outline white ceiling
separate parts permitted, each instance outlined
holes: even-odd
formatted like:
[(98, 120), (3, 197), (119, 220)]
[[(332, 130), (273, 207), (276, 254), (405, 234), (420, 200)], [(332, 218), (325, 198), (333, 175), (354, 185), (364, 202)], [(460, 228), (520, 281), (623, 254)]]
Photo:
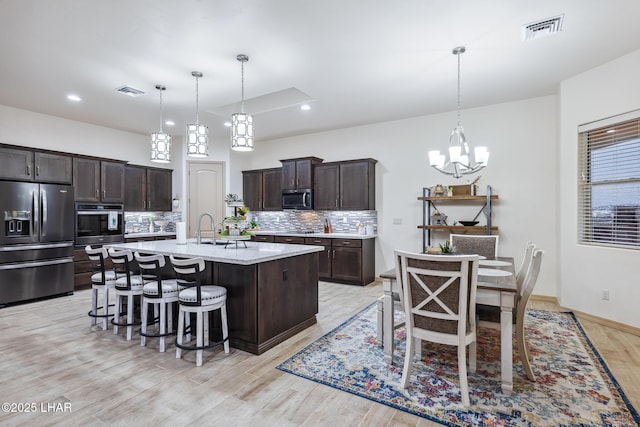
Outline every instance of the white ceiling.
[[(451, 50), (461, 44), (468, 50), (461, 58), (462, 108), (554, 94), (560, 81), (640, 48), (640, 0), (448, 0), (54, 0), (0, 0), (0, 104), (142, 134), (154, 133), (159, 127), (159, 95), (154, 85), (161, 83), (168, 88), (163, 94), (164, 118), (173, 120), (177, 125), (163, 129), (175, 137), (184, 133), (184, 125), (195, 120), (195, 80), (190, 71), (197, 70), (205, 73), (200, 82), (200, 122), (208, 125), (212, 136), (226, 139), (225, 117), (240, 100), (240, 65), (235, 56), (241, 52), (251, 57), (245, 65), (245, 111), (255, 113), (256, 141), (455, 110), (457, 61)], [(520, 35), (522, 25), (564, 13), (562, 33), (525, 43)], [(144, 90), (147, 94), (133, 99), (113, 90), (125, 84)], [(308, 96), (312, 110), (302, 112), (296, 103)], [(65, 99), (70, 92), (83, 97), (78, 104)]]

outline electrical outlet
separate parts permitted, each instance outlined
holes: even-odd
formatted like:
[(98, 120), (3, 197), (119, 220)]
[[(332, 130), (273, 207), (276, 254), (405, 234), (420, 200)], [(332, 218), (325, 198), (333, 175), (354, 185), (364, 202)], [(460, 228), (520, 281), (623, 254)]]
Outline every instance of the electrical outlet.
[(399, 225), (397, 224), (402, 224), (402, 219), (400, 218), (393, 218), (393, 224)]
[(602, 300), (604, 300), (608, 301), (610, 299), (609, 290), (607, 289), (603, 289), (602, 292)]

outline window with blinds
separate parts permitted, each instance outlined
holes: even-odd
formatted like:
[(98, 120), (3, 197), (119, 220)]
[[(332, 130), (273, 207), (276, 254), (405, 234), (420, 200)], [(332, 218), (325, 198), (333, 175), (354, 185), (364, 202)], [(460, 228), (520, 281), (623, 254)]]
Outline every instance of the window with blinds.
[(640, 110), (625, 115), (592, 123), (579, 127), (578, 208), (578, 236), (580, 243), (629, 248), (640, 248)]

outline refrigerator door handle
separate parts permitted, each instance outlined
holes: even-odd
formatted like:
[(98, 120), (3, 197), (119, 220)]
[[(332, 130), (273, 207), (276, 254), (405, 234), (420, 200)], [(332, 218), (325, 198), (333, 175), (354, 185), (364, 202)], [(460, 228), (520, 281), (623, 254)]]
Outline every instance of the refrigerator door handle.
[(0, 271), (5, 270), (10, 270), (26, 268), (37, 267), (70, 263), (73, 263), (73, 258), (63, 258), (59, 259), (51, 260), (44, 261), (24, 262), (9, 264), (0, 265)]
[(31, 228), (30, 234), (32, 239), (37, 242), (38, 240), (40, 221), (39, 209), (38, 190), (32, 192), (32, 209), (33, 213), (31, 216), (30, 226)]
[(45, 237), (47, 233), (47, 218), (48, 214), (47, 207), (47, 194), (46, 190), (42, 189), (40, 190), (41, 198), (42, 219), (41, 232), (41, 237)]

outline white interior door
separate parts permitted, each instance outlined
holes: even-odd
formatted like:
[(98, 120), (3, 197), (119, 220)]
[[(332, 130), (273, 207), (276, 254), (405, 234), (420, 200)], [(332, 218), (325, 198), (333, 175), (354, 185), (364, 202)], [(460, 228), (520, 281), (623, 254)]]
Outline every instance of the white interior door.
[[(216, 162), (188, 162), (188, 221), (187, 228), (189, 237), (194, 237), (198, 229), (198, 220), (200, 215), (204, 213), (209, 213), (214, 219), (216, 223), (222, 222), (226, 212), (224, 200), (225, 192), (225, 163)], [(206, 216), (202, 221), (202, 228), (208, 230), (212, 228), (209, 220)], [(213, 238), (213, 233), (203, 232), (203, 237)]]

